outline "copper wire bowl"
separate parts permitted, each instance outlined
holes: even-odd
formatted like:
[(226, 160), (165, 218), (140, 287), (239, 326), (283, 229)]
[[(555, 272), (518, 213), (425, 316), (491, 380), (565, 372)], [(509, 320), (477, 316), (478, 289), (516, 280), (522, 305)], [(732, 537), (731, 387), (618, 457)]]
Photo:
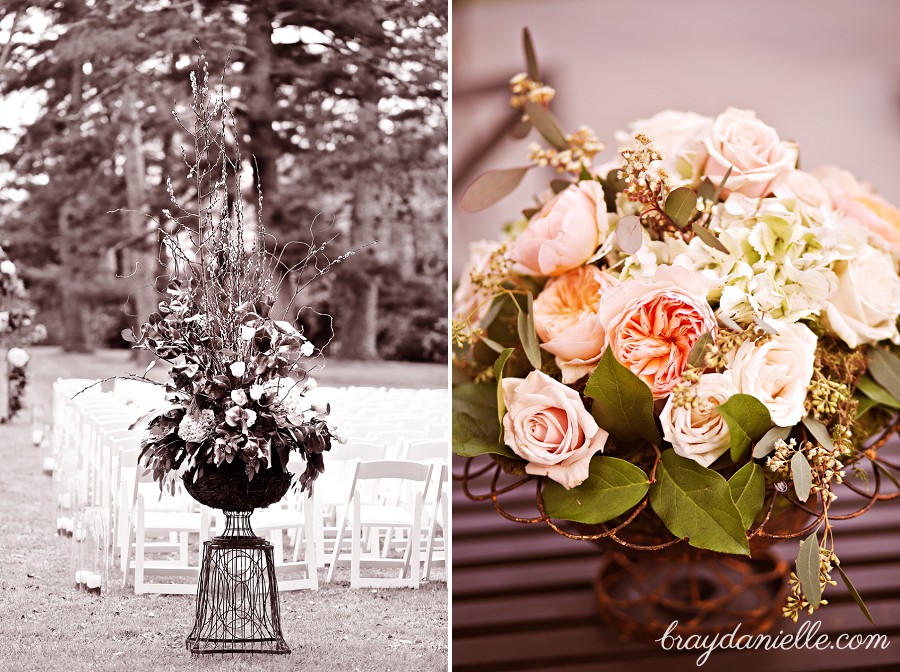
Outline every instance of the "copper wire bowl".
[[(747, 533), (752, 555), (748, 558), (694, 548), (668, 531), (649, 506), (647, 495), (629, 512), (606, 524), (590, 525), (550, 519), (542, 501), (543, 478), (510, 474), (504, 468), (503, 461), (486, 455), (465, 459), (461, 472), (452, 474), (467, 498), (474, 501), (490, 501), (495, 511), (508, 520), (521, 524), (544, 525), (567, 539), (593, 542), (602, 548), (602, 562), (593, 584), (601, 616), (627, 635), (656, 638), (679, 615), (679, 631), (691, 634), (720, 632), (740, 621), (745, 630), (761, 632), (770, 628), (779, 618), (788, 588), (789, 564), (771, 552), (770, 547), (779, 541), (807, 537), (826, 516), (820, 498), (807, 504), (796, 499), (790, 490), (782, 491), (768, 483), (761, 515)], [(862, 515), (878, 502), (900, 499), (894, 476), (900, 474), (900, 465), (878, 453), (893, 436), (900, 436), (900, 418), (883, 430), (859, 456), (873, 465), (867, 489), (846, 479), (838, 489), (839, 500), (855, 499), (850, 513), (828, 512), (829, 521), (849, 520)], [(535, 488), (532, 513), (510, 511), (508, 505), (520, 509), (525, 503), (519, 492), (530, 485)]]

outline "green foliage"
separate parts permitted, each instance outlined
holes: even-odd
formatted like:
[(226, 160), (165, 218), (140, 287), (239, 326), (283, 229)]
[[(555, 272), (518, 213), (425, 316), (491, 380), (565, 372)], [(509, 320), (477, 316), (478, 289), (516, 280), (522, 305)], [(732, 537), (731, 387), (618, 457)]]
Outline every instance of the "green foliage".
[(760, 438), (754, 446), (752, 456), (755, 458), (760, 459), (765, 457), (774, 450), (774, 444), (779, 440), (787, 440), (791, 432), (792, 428), (774, 426)]
[(762, 468), (751, 460), (727, 480), (732, 499), (740, 515), (743, 526), (746, 530), (751, 527), (756, 516), (762, 507), (765, 496), (765, 478)]
[(496, 383), (497, 417), (501, 423), (506, 410), (502, 387), (503, 375), (505, 364), (514, 351), (514, 348), (508, 348), (503, 350), (497, 359), (493, 367)]
[(684, 228), (689, 222), (695, 210), (697, 203), (697, 195), (694, 191), (687, 187), (679, 187), (671, 192), (665, 201), (664, 210), (666, 215), (680, 228)]
[(879, 348), (873, 348), (870, 352), (869, 367), (868, 371), (879, 384), (884, 387), (886, 391), (896, 399), (900, 398), (900, 358), (895, 354), (887, 350)]
[(729, 428), (730, 436), (730, 456), (735, 463), (742, 458), (752, 440), (760, 437), (772, 427), (771, 416), (765, 406), (753, 396), (744, 394), (735, 394), (724, 403), (715, 408), (716, 412), (724, 418)]
[(869, 375), (864, 375), (857, 380), (857, 390), (863, 394), (870, 400), (888, 408), (896, 410), (900, 410), (900, 400), (897, 399), (883, 387), (877, 383)]
[(812, 483), (812, 474), (810, 465), (802, 450), (797, 450), (791, 458), (791, 473), (796, 495), (800, 501), (806, 502), (809, 497)]
[(590, 464), (589, 477), (577, 487), (567, 490), (561, 485), (548, 479), (544, 485), (542, 495), (544, 506), (548, 515), (555, 518), (590, 524), (599, 524), (616, 518), (638, 504), (649, 489), (649, 480), (646, 473), (634, 464), (621, 459), (608, 456), (595, 456)]
[(518, 459), (511, 449), (499, 442), (497, 438), (501, 430), (497, 415), (497, 401), (495, 385), (488, 383), (467, 383), (453, 387), (452, 398), (452, 449), (455, 454), (467, 457), (471, 457), (487, 453), (492, 453)]
[(531, 166), (492, 170), (481, 174), (464, 192), (460, 200), (460, 207), (469, 212), (477, 212), (492, 205), (512, 192), (519, 185)]
[(530, 363), (535, 369), (541, 370), (542, 358), (533, 318), (533, 296), (531, 292), (527, 293), (527, 310), (519, 309), (517, 320), (518, 335), (523, 348)]
[(680, 457), (672, 450), (665, 450), (662, 454), (656, 473), (657, 480), (650, 488), (650, 505), (671, 532), (678, 537), (687, 539), (691, 546), (725, 553), (749, 555), (749, 546), (741, 514), (732, 499), (732, 493), (728, 483), (721, 475), (714, 471), (701, 466), (692, 460)]
[(822, 592), (820, 580), (820, 550), (815, 530), (811, 535), (801, 542), (796, 564), (797, 576), (800, 581), (803, 594), (812, 607), (816, 607), (820, 604)]
[(584, 395), (594, 400), (592, 414), (602, 428), (608, 431), (614, 439), (626, 442), (642, 439), (658, 445), (662, 441), (656, 424), (652, 394), (648, 386), (639, 378), (616, 360), (611, 350), (607, 348), (587, 382)]

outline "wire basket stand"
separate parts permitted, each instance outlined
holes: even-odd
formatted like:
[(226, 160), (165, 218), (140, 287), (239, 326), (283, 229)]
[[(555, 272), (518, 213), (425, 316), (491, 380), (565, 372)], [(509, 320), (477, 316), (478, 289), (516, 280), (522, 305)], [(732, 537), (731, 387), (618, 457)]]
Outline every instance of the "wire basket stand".
[(204, 543), (204, 553), (197, 592), (195, 623), (191, 633), (186, 640), (186, 646), (192, 654), (260, 653), (273, 654), (287, 654), (291, 652), (282, 635), (279, 603), (272, 544), (255, 535), (250, 524), (251, 511), (229, 511), (225, 510), (226, 523), (223, 533)]

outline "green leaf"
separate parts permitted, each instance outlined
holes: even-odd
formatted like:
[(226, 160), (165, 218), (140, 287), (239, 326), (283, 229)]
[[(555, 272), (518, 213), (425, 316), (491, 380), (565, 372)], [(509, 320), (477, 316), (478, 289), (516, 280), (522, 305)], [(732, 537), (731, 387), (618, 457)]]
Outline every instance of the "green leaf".
[(754, 458), (760, 459), (765, 457), (773, 451), (775, 443), (779, 440), (787, 440), (792, 430), (790, 427), (782, 427), (774, 426), (760, 438), (754, 446), (752, 456)]
[(715, 202), (716, 187), (708, 177), (705, 177), (699, 186), (697, 192), (698, 196), (707, 201)]
[(727, 170), (722, 179), (716, 188), (712, 199), (714, 203), (718, 201), (725, 186), (732, 172), (733, 166), (729, 166)]
[(900, 410), (900, 401), (888, 392), (871, 378), (867, 375), (863, 375), (857, 382), (857, 390), (863, 393), (865, 396), (883, 406), (897, 410)]
[(562, 485), (548, 479), (545, 483), (542, 495), (544, 506), (547, 514), (554, 518), (590, 524), (599, 524), (613, 519), (623, 514), (640, 502), (649, 489), (649, 478), (643, 470), (628, 461), (608, 456), (598, 456), (591, 461), (589, 477), (582, 484), (567, 491)]
[(525, 110), (529, 117), (533, 126), (544, 138), (550, 145), (559, 150), (564, 150), (568, 148), (568, 143), (559, 123), (551, 112), (544, 106), (529, 100), (525, 101)]
[(820, 603), (822, 591), (820, 580), (820, 550), (815, 530), (811, 535), (801, 543), (796, 563), (797, 575), (800, 581), (803, 594), (811, 606), (817, 607)]
[(706, 364), (706, 350), (713, 342), (713, 338), (711, 332), (704, 332), (693, 345), (689, 353), (688, 362), (689, 366), (697, 368), (705, 368)]
[(453, 387), (452, 392), (452, 411), (464, 413), (473, 417), (474, 419), (492, 423), (496, 423), (496, 395), (495, 386), (490, 383), (464, 383)]
[(469, 414), (460, 412), (452, 412), (452, 449), (455, 454), (465, 457), (472, 457), (488, 453), (493, 453), (519, 459), (512, 450), (497, 440), (498, 431), (500, 431), (495, 421), (488, 424), (474, 418)]
[(621, 250), (627, 254), (634, 254), (640, 250), (643, 242), (643, 230), (639, 217), (634, 215), (628, 215), (621, 218), (615, 228), (616, 243)]
[(679, 538), (686, 538), (691, 546), (724, 553), (749, 555), (749, 544), (739, 511), (733, 502), (728, 482), (717, 472), (703, 467), (692, 460), (680, 457), (672, 450), (665, 450), (657, 468), (657, 481), (650, 486), (649, 497), (651, 506), (670, 531)]
[(503, 371), (506, 363), (510, 356), (514, 352), (514, 348), (508, 348), (503, 350), (495, 362), (493, 369), (494, 371), (496, 383), (497, 413), (498, 421), (501, 423), (506, 410), (502, 389)]
[(835, 565), (845, 584), (851, 596), (863, 614), (873, 626), (875, 622), (872, 616), (860, 595), (840, 565), (840, 564)]
[(833, 442), (825, 425), (818, 420), (811, 416), (806, 416), (802, 422), (813, 435), (819, 444), (821, 446), (829, 450), (834, 450)]
[(529, 77), (536, 82), (540, 82), (540, 72), (532, 40), (529, 29), (527, 27), (523, 29), (523, 49), (525, 56), (527, 71)]
[(481, 335), (480, 340), (491, 349), (500, 354), (504, 349), (503, 345), (485, 336)]
[(803, 502), (807, 501), (811, 490), (812, 478), (811, 468), (807, 459), (801, 450), (797, 450), (793, 455), (791, 459), (791, 473), (794, 485), (795, 491), (799, 500)]
[(616, 360), (610, 348), (607, 348), (587, 382), (584, 395), (594, 400), (592, 414), (602, 428), (606, 430), (616, 439), (627, 441), (638, 439), (644, 439), (657, 445), (662, 441), (655, 422), (653, 397), (650, 388), (639, 378)]
[(574, 183), (568, 180), (557, 179), (552, 181), (551, 181), (550, 185), (553, 192), (557, 194), (563, 191), (574, 184)]
[(604, 198), (607, 212), (614, 213), (617, 211), (616, 198), (618, 193), (622, 192), (627, 185), (626, 180), (618, 178), (619, 169), (611, 169), (604, 179), (600, 179), (603, 186)]
[(509, 133), (512, 138), (519, 140), (523, 139), (528, 136), (532, 128), (530, 123), (520, 118), (516, 120)]
[(763, 505), (765, 497), (765, 478), (762, 468), (751, 460), (728, 480), (728, 484), (732, 499), (739, 513), (745, 530), (749, 529)]
[(861, 397), (855, 394), (854, 397), (858, 401), (858, 405), (855, 417), (857, 419), (861, 417), (872, 408), (878, 405), (875, 401), (868, 397)]
[(880, 348), (874, 348), (870, 350), (869, 365), (868, 371), (877, 382), (888, 391), (887, 392), (895, 398), (900, 399), (900, 358), (891, 352)]
[(520, 306), (517, 321), (519, 337), (528, 359), (531, 364), (535, 369), (540, 370), (541, 366), (541, 351), (533, 320), (533, 295), (528, 291), (527, 298), (527, 311), (523, 311)]
[(671, 192), (665, 201), (664, 210), (665, 214), (680, 228), (686, 226), (695, 210), (697, 202), (697, 195), (694, 191), (687, 187), (679, 187)]
[(769, 412), (763, 404), (753, 396), (744, 394), (736, 394), (715, 409), (725, 420), (729, 428), (730, 434), (730, 455), (733, 461), (737, 462), (746, 451), (752, 440), (761, 437), (773, 426)]
[(460, 200), (460, 207), (467, 212), (477, 212), (490, 206), (509, 194), (518, 186), (531, 166), (523, 166), (489, 171), (479, 176), (464, 192)]
[(503, 309), (505, 303), (508, 299), (508, 294), (503, 294), (494, 298), (487, 313), (482, 320), (479, 326), (484, 330), (488, 329)]
[(725, 253), (730, 253), (729, 251), (709, 229), (702, 226), (696, 222), (693, 222), (691, 226), (695, 234), (707, 245)]

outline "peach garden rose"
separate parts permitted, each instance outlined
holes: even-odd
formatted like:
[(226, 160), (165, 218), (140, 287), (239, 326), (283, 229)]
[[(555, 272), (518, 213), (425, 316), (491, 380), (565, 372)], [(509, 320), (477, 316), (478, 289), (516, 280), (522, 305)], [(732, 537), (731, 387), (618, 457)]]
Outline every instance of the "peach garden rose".
[(775, 129), (760, 121), (753, 111), (730, 108), (717, 117), (708, 136), (703, 140), (707, 153), (704, 174), (715, 184), (721, 182), (730, 166), (732, 171), (722, 193), (738, 192), (752, 198), (759, 198), (771, 193), (774, 187), (794, 169), (799, 153), (794, 144), (781, 141)]
[(604, 293), (598, 311), (599, 320), (606, 328), (606, 344), (612, 351), (616, 359), (649, 385), (655, 399), (666, 397), (678, 382), (687, 362), (690, 351), (701, 335), (716, 330), (716, 319), (706, 297), (707, 291), (706, 281), (700, 274), (677, 266), (660, 266), (651, 280), (640, 279), (628, 280)]
[(613, 276), (591, 265), (572, 270), (549, 281), (534, 302), (534, 324), (543, 349), (555, 355), (557, 364), (561, 370), (563, 383), (572, 383), (590, 372), (595, 366), (601, 355), (605, 340), (605, 331), (597, 316), (597, 312), (602, 294), (618, 282)]
[(531, 275), (556, 276), (583, 265), (592, 257), (599, 246), (609, 238), (610, 226), (602, 186), (595, 181), (583, 181), (567, 188), (549, 200), (531, 220), (526, 229), (517, 239), (511, 253), (511, 258), (523, 266)]
[(578, 392), (535, 369), (524, 378), (505, 378), (502, 382), (502, 391), (507, 411), (503, 418), (504, 442), (518, 455), (527, 461), (526, 472), (531, 475), (546, 476), (569, 489), (581, 484), (588, 476), (590, 459), (597, 452), (603, 450), (609, 434), (599, 426), (584, 406)]

